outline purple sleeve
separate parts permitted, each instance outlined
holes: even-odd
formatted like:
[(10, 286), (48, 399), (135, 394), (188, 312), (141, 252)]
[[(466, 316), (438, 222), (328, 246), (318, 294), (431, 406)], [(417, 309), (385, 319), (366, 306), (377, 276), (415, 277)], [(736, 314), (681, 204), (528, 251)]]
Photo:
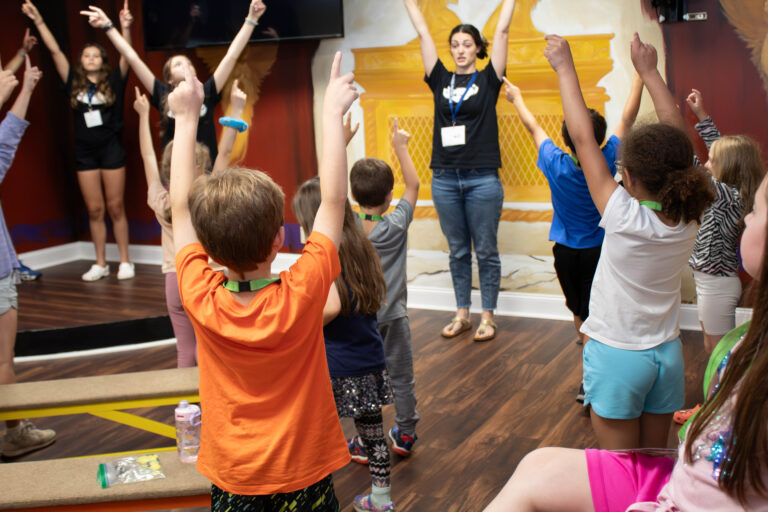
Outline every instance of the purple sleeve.
[(14, 159), (17, 148), (26, 129), (30, 123), (18, 117), (9, 111), (5, 118), (0, 125), (0, 183), (3, 180)]

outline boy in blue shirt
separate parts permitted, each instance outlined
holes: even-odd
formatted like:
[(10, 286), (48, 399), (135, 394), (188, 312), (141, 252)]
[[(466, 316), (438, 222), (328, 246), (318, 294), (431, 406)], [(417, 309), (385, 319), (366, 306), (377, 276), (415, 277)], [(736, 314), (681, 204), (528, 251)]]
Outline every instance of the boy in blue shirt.
[[(386, 215), (382, 215), (389, 209), (392, 198), (394, 179), (392, 170), (386, 162), (373, 158), (363, 158), (355, 163), (350, 174), (351, 195), (360, 206), (360, 223), (379, 255), (387, 288), (386, 303), (377, 313), (378, 327), (383, 339), (387, 367), (392, 385), (396, 414), (395, 419), (396, 425), (388, 432), (394, 452), (404, 457), (409, 455), (416, 439), (415, 426), (419, 419), (416, 409), (415, 384), (411, 338), (407, 309), (406, 268), (408, 226), (412, 221), (420, 183), (415, 167), (408, 152), (408, 141), (410, 136), (405, 130), (399, 130), (395, 119), (392, 144), (402, 169), (405, 189), (394, 210)], [(350, 131), (347, 118), (347, 143), (355, 131)], [(365, 447), (350, 447), (362, 452)], [(361, 461), (359, 454), (356, 460)]]
[[(582, 344), (589, 338), (580, 332), (581, 325), (587, 317), (592, 282), (600, 255), (604, 232), (599, 226), (601, 217), (592, 200), (572, 142), (564, 121), (562, 127), (562, 137), (571, 153), (567, 153), (555, 145), (538, 123), (524, 102), (520, 89), (504, 78), (506, 98), (514, 105), (524, 126), (532, 136), (538, 150), (537, 165), (547, 179), (551, 192), (551, 200), (554, 210), (549, 239), (555, 243), (553, 249), (555, 271), (566, 299), (566, 305), (572, 313), (578, 337), (577, 343)], [(639, 109), (643, 85), (637, 74), (635, 74), (629, 96), (624, 107), (621, 120), (602, 150), (612, 174), (616, 172), (615, 160), (620, 141), (633, 125)], [(600, 145), (605, 140), (606, 122), (600, 113), (590, 108), (596, 141)], [(583, 391), (580, 390), (576, 400), (583, 402)]]

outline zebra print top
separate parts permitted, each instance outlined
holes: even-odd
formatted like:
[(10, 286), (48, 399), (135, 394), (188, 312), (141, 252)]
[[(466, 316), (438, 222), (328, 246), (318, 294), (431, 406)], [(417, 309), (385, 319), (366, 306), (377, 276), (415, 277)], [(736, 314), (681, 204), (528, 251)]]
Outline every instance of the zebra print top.
[[(713, 204), (702, 214), (701, 223), (695, 242), (694, 249), (689, 261), (689, 266), (694, 270), (716, 276), (736, 276), (739, 268), (738, 245), (741, 232), (739, 222), (742, 217), (745, 205), (738, 190), (718, 181), (713, 176), (712, 180), (716, 193), (716, 198)], [(708, 147), (721, 136), (711, 118), (709, 117), (694, 126)]]

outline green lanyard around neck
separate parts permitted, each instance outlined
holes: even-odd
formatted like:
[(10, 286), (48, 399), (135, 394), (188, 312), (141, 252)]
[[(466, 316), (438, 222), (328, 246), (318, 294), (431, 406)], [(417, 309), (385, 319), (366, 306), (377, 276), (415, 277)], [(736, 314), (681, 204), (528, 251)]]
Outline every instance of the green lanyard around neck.
[(662, 206), (660, 202), (648, 200), (642, 200), (644, 201), (639, 201), (639, 204), (648, 208), (652, 210), (661, 212), (662, 210)]
[(374, 215), (368, 214), (361, 212), (360, 211), (358, 215), (361, 220), (376, 221), (380, 221), (384, 218), (380, 215)]
[(233, 292), (240, 292), (257, 291), (273, 283), (281, 281), (279, 278), (265, 278), (263, 279), (257, 279), (246, 281), (230, 281), (228, 280), (222, 283), (225, 288)]

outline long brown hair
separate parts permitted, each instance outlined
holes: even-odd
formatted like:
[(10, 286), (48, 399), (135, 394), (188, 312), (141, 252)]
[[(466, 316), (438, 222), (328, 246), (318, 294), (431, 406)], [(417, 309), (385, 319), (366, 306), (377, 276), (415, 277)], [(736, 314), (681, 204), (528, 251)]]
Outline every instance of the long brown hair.
[(740, 345), (729, 357), (729, 361), (716, 394), (705, 402), (694, 419), (686, 435), (685, 458), (688, 463), (693, 462), (693, 442), (715, 418), (726, 401), (735, 391), (738, 385), (738, 393), (733, 412), (732, 432), (726, 443), (725, 452), (718, 481), (719, 487), (742, 504), (746, 506), (747, 490), (751, 489), (768, 498), (766, 483), (762, 479), (762, 473), (768, 463), (768, 378), (768, 347), (765, 342), (768, 338), (768, 263), (768, 247), (765, 247), (757, 285), (756, 298), (751, 325)]
[(718, 180), (729, 186), (738, 190), (744, 203), (744, 210), (740, 220), (740, 224), (743, 230), (743, 219), (752, 209), (755, 194), (765, 174), (765, 170), (757, 142), (745, 135), (724, 136), (713, 143), (710, 152), (711, 164), (719, 175)]
[(77, 63), (74, 67), (74, 74), (71, 87), (70, 103), (72, 108), (76, 108), (78, 104), (78, 96), (82, 93), (88, 94), (91, 84), (87, 77), (84, 69), (82, 65), (82, 57), (85, 50), (89, 48), (95, 48), (99, 50), (102, 61), (102, 66), (99, 72), (96, 88), (96, 94), (101, 93), (105, 100), (107, 106), (112, 105), (115, 101), (116, 97), (109, 84), (108, 77), (111, 71), (108, 61), (108, 57), (105, 49), (100, 45), (96, 43), (88, 43), (81, 48)]
[(662, 212), (675, 222), (699, 222), (702, 213), (715, 200), (715, 193), (706, 169), (700, 166), (693, 166), (693, 147), (686, 134), (676, 128), (661, 123), (648, 125), (632, 130), (622, 143), (622, 160), (631, 177), (639, 181), (662, 205)]
[[(370, 241), (357, 223), (353, 212), (348, 201), (346, 200), (342, 239), (338, 249), (342, 271), (335, 281), (341, 301), (341, 315), (348, 315), (359, 312), (363, 314), (374, 314), (379, 310), (385, 298), (386, 288), (379, 257)], [(308, 234), (312, 231), (314, 220), (321, 201), (319, 177), (315, 177), (302, 183), (292, 201), (292, 208), (304, 232)]]

